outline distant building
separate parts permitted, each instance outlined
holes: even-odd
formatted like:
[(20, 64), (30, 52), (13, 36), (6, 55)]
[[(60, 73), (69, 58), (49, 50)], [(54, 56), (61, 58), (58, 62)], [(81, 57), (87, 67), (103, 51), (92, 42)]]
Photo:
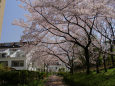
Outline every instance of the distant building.
[[(40, 70), (44, 68), (41, 68), (37, 65), (36, 61), (31, 61), (31, 53), (33, 51), (30, 51), (30, 53), (26, 54), (21, 48), (26, 42), (21, 43), (19, 42), (12, 42), (10, 43), (0, 43), (0, 64), (4, 65), (5, 66), (9, 66), (7, 67), (13, 68), (17, 70), (31, 70), (36, 71), (34, 70), (40, 69)], [(61, 69), (65, 69), (65, 71), (69, 71), (68, 70), (65, 65), (65, 64), (60, 61), (56, 61), (52, 62), (51, 64), (49, 64), (47, 68), (45, 68), (48, 72), (57, 72)]]
[(63, 69), (63, 73), (65, 71), (69, 71), (69, 70), (65, 65), (65, 64), (60, 61), (61, 62), (58, 62), (54, 64), (49, 65), (48, 67), (48, 71), (51, 72), (58, 72)]
[(47, 65), (47, 67), (45, 67), (45, 70), (49, 72), (58, 72), (63, 70), (63, 73), (65, 71), (69, 71), (69, 70), (65, 65), (64, 63), (59, 60), (55, 60), (57, 61), (52, 62)]
[(17, 70), (36, 70), (36, 68), (34, 68), (34, 66), (29, 62), (27, 57), (26, 56), (25, 52), (19, 48), (25, 43), (23, 41), (22, 45), (20, 42), (13, 42), (11, 43), (0, 43), (0, 64), (4, 64), (2, 65), (10, 67), (13, 68), (15, 68)]

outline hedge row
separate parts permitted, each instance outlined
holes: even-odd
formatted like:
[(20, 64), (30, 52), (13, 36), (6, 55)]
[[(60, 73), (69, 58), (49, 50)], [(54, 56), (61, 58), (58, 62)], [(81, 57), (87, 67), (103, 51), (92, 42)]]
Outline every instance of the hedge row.
[(19, 84), (17, 83), (22, 84), (27, 84), (33, 81), (34, 80), (39, 80), (44, 78), (45, 76), (46, 78), (46, 74), (44, 73), (29, 71), (24, 70), (22, 71), (0, 71), (0, 84)]

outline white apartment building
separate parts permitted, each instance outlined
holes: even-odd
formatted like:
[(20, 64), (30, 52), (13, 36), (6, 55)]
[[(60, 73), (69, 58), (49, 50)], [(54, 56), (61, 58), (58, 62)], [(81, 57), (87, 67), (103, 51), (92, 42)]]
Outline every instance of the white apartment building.
[(36, 70), (36, 68), (32, 65), (33, 64), (29, 62), (28, 58), (27, 58), (25, 53), (23, 53), (25, 52), (20, 49), (21, 45), (19, 42), (15, 42), (13, 43), (0, 43), (0, 64), (3, 64), (5, 66), (9, 66), (7, 67), (13, 68), (17, 70)]
[[(31, 59), (32, 58), (28, 56), (32, 53), (31, 52), (26, 55), (24, 51), (22, 49), (21, 51), (21, 46), (23, 46), (25, 42), (22, 43), (18, 42), (14, 42), (12, 43), (0, 43), (0, 64), (5, 65), (3, 66), (7, 66), (14, 69), (19, 70), (29, 70), (36, 71), (38, 69), (44, 69), (42, 68), (41, 68), (37, 65), (35, 61), (32, 62)], [(48, 66), (48, 71), (51, 72), (57, 72), (60, 71), (58, 70), (62, 68), (66, 69), (66, 71), (68, 70), (64, 64), (60, 61), (56, 62), (53, 63)]]

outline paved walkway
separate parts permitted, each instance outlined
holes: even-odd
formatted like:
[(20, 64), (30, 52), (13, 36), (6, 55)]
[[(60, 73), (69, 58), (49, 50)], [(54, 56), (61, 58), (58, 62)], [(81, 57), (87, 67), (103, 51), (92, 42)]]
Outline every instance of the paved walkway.
[(45, 86), (68, 86), (63, 83), (63, 78), (55, 75), (53, 75), (49, 77), (47, 81)]

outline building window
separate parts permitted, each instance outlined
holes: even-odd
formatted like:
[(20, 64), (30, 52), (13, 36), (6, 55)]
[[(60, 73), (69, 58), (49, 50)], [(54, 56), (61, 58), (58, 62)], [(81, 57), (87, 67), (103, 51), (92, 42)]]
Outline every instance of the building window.
[(8, 57), (7, 56), (7, 54), (6, 53), (2, 53), (2, 58)]
[(3, 44), (6, 46), (12, 46), (10, 45), (12, 44), (8, 43)]
[(57, 70), (57, 67), (54, 68)]
[(0, 61), (0, 65), (1, 64), (4, 66), (8, 66), (8, 61)]
[(23, 67), (24, 65), (24, 61), (23, 60), (19, 60), (17, 61), (12, 61), (12, 67)]
[(56, 65), (60, 65), (59, 62), (56, 62)]

